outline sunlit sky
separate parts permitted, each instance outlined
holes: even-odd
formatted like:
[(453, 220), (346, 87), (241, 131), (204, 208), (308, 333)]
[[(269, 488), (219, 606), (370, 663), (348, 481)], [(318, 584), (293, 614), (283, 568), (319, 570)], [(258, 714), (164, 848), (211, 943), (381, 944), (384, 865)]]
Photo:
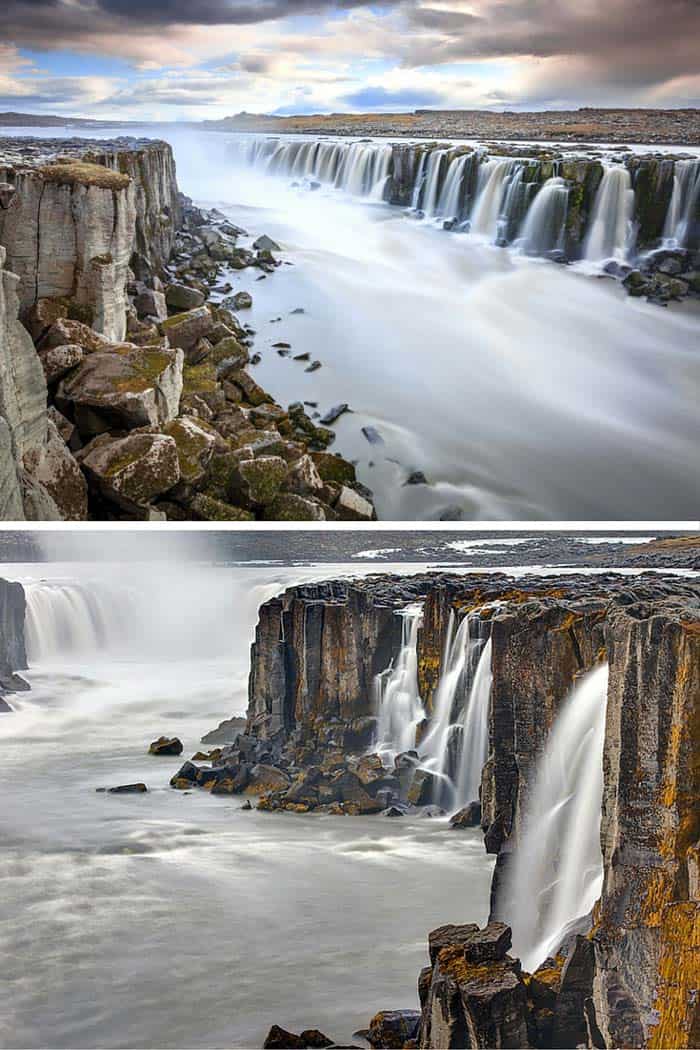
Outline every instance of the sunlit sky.
[(107, 119), (193, 120), (219, 118), (242, 111), (286, 114), (349, 111), (403, 111), (418, 108), (561, 109), (582, 106), (700, 106), (700, 0), (381, 0), (372, 4), (357, 0), (143, 0), (3, 0), (0, 22), (0, 110), (60, 114)]

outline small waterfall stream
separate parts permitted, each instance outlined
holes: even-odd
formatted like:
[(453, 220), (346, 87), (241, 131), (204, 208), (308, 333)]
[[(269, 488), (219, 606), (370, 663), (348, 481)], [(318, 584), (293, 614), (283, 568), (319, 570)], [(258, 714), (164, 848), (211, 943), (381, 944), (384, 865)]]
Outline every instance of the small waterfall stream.
[(601, 806), (603, 787), (603, 756), (608, 678), (608, 666), (602, 665), (584, 675), (574, 686), (559, 713), (538, 766), (536, 780), (523, 817), (522, 830), (507, 877), (504, 895), (498, 910), (513, 929), (513, 949), (527, 970), (533, 970), (557, 950), (571, 925), (589, 913), (600, 893), (603, 874), (600, 838)]
[(518, 246), (523, 253), (529, 255), (542, 255), (553, 250), (562, 249), (567, 212), (569, 189), (565, 180), (560, 177), (552, 177), (546, 181), (536, 195), (532, 204), (528, 210), (519, 235)]
[(687, 242), (693, 217), (697, 210), (700, 197), (700, 159), (684, 159), (676, 162), (674, 169), (673, 187), (663, 233), (664, 246), (670, 248), (684, 248)]
[(426, 717), (426, 711), (418, 690), (417, 667), (417, 645), (419, 628), (423, 625), (421, 606), (410, 606), (402, 611), (402, 644), (396, 662), (375, 678), (375, 707), (378, 719), (376, 743), (372, 747), (390, 764), (399, 753), (412, 749), (418, 750), (419, 767), (433, 774), (436, 779), (435, 802), (452, 811), (478, 798), (482, 769), (487, 757), (489, 704), (492, 678), (491, 669), (491, 643), (487, 636), (490, 625), (476, 612), (464, 617), (457, 626), (453, 610), (450, 614), (443, 653), (440, 677), (435, 693), (427, 732), (416, 747), (416, 730)]
[(397, 754), (415, 748), (417, 727), (426, 715), (418, 690), (417, 671), (417, 645), (418, 631), (422, 621), (422, 605), (412, 605), (401, 611), (402, 623), (402, 644), (396, 663), (374, 679), (375, 707), (378, 719), (377, 730), (377, 743), (374, 749), (391, 761)]
[(630, 172), (622, 165), (610, 165), (605, 170), (595, 200), (591, 222), (584, 246), (584, 256), (586, 260), (599, 262), (603, 260), (613, 258), (622, 260), (626, 258), (630, 247), (630, 232), (634, 203), (634, 192), (631, 185)]

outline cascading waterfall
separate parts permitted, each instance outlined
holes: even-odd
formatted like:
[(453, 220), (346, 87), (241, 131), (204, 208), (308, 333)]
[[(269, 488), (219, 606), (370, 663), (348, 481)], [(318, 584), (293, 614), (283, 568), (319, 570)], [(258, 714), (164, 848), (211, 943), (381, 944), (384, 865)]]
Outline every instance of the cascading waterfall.
[(687, 243), (694, 215), (697, 211), (700, 198), (700, 159), (686, 159), (677, 161), (674, 167), (673, 187), (665, 222), (663, 237), (664, 246), (670, 248), (684, 248)]
[(26, 609), (26, 633), (27, 653), (30, 663), (62, 661), (73, 658), (78, 654), (95, 653), (108, 647), (125, 646), (133, 636), (135, 601), (133, 593), (127, 589), (94, 585), (86, 587), (76, 583), (40, 582), (25, 585)]
[[(565, 231), (571, 184), (556, 173), (540, 185), (538, 161), (511, 157), (494, 157), (479, 151), (457, 152), (457, 147), (420, 147), (414, 165), (411, 187), (403, 186), (404, 152), (400, 165), (395, 154), (396, 146), (388, 142), (266, 139), (252, 138), (232, 144), (232, 149), (270, 174), (287, 175), (300, 180), (312, 180), (376, 202), (393, 202), (397, 194), (415, 211), (430, 219), (442, 219), (446, 228), (466, 229), (500, 246), (515, 245), (524, 255), (539, 256), (566, 249)], [(583, 259), (593, 263), (631, 258), (635, 247), (634, 215), (635, 195), (630, 172), (624, 163), (607, 163), (590, 212), (581, 252)], [(675, 160), (673, 188), (661, 242), (667, 248), (687, 248), (696, 219), (700, 194), (700, 158)]]
[(449, 220), (459, 220), (461, 216), (461, 198), (465, 173), (470, 157), (467, 153), (454, 158), (450, 161), (442, 190), (439, 198), (437, 211), (439, 215)]
[[(491, 643), (486, 634), (490, 626), (477, 612), (463, 618), (458, 627), (451, 610), (443, 653), (440, 678), (435, 693), (428, 731), (418, 746), (419, 767), (433, 774), (438, 782), (434, 801), (454, 809), (478, 798), (482, 769), (487, 757), (489, 703), (491, 687)], [(402, 611), (402, 644), (396, 662), (375, 678), (375, 709), (377, 713), (377, 734), (373, 750), (381, 754), (387, 764), (391, 764), (398, 754), (416, 748), (416, 731), (427, 715), (418, 689), (417, 668), (417, 634), (422, 624), (422, 605), (411, 605)]]
[(536, 780), (524, 812), (521, 833), (514, 852), (499, 913), (513, 929), (513, 950), (530, 972), (557, 950), (571, 925), (589, 913), (600, 893), (603, 875), (600, 835), (601, 809), (603, 786), (603, 755), (608, 677), (608, 665), (602, 665), (584, 675), (575, 685), (559, 713), (538, 766)]
[(410, 605), (400, 612), (402, 619), (402, 644), (396, 663), (374, 679), (375, 709), (377, 713), (377, 743), (374, 749), (390, 761), (399, 753), (415, 748), (417, 727), (424, 718), (425, 714), (418, 688), (417, 671), (417, 645), (418, 631), (422, 621), (422, 605)]
[(438, 206), (441, 174), (443, 161), (447, 154), (447, 150), (440, 149), (431, 151), (428, 158), (425, 181), (425, 189), (421, 209), (428, 217), (436, 216)]
[(502, 213), (502, 206), (509, 179), (516, 167), (516, 162), (511, 159), (496, 158), (485, 161), (481, 166), (476, 198), (471, 218), (471, 231), (494, 239), (498, 231), (498, 223)]
[(634, 192), (632, 188), (630, 173), (623, 165), (617, 164), (606, 167), (596, 196), (592, 217), (584, 248), (584, 259), (591, 261), (600, 261), (611, 258), (620, 259), (626, 258), (630, 247), (630, 234), (634, 203)]
[(563, 244), (568, 202), (569, 189), (565, 180), (560, 177), (552, 177), (546, 181), (537, 193), (524, 219), (518, 240), (518, 246), (523, 253), (529, 255), (542, 255), (550, 251), (563, 248)]
[(490, 637), (483, 646), (464, 713), (462, 727), (462, 745), (456, 787), (456, 806), (462, 806), (479, 799), (479, 794), (482, 772), (488, 753), (489, 705), (493, 678), (492, 669), (492, 642)]

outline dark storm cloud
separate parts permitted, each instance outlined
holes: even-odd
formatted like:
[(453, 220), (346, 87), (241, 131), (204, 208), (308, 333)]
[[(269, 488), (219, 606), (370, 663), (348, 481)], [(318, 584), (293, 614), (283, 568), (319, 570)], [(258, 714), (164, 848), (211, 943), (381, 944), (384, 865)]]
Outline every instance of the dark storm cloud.
[[(180, 25), (251, 25), (284, 19), (297, 15), (321, 15), (366, 6), (368, 0), (195, 0), (72, 0), (5, 0), (0, 21), (0, 40), (20, 46), (30, 46), (46, 50), (80, 44), (81, 40), (112, 32), (122, 34), (136, 34), (143, 30)], [(400, 0), (374, 0), (373, 6), (391, 8)]]
[(591, 71), (603, 76), (609, 83), (624, 86), (647, 86), (675, 77), (700, 73), (700, 0), (596, 0), (584, 5), (575, 0), (504, 0), (492, 3), (473, 3), (473, 14), (414, 6), (406, 12), (416, 34), (409, 36), (401, 52), (404, 64), (413, 66), (432, 65), (486, 58), (491, 59), (530, 56), (543, 59), (570, 55), (590, 64)]

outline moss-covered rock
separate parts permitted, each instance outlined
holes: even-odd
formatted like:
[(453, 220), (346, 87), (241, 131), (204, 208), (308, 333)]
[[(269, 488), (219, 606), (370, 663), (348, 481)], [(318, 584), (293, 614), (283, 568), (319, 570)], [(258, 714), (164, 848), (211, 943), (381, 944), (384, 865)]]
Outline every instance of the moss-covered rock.
[(138, 510), (148, 505), (152, 500), (168, 491), (181, 479), (176, 441), (167, 435), (141, 431), (116, 439), (107, 434), (96, 438), (80, 453), (80, 460), (90, 482), (103, 497), (128, 511)]
[(238, 502), (248, 507), (266, 507), (273, 503), (278, 495), (288, 475), (288, 464), (279, 456), (261, 456), (254, 459), (240, 462), (233, 478), (232, 484)]
[(180, 478), (183, 483), (190, 485), (196, 485), (205, 477), (218, 436), (212, 427), (204, 421), (186, 416), (180, 416), (165, 426), (162, 431), (176, 442), (180, 473)]
[(201, 519), (207, 521), (255, 521), (254, 515), (250, 512), (217, 499), (203, 493), (197, 493), (190, 505), (192, 511)]

